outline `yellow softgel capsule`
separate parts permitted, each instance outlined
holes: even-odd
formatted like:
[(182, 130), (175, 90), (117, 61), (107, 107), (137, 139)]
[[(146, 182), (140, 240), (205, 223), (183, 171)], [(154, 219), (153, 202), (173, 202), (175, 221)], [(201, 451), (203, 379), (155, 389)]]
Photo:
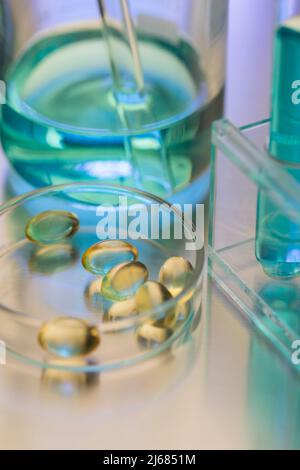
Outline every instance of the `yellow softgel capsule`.
[(50, 210), (41, 213), (30, 219), (26, 226), (25, 232), (28, 239), (40, 245), (47, 245), (60, 243), (74, 235), (79, 230), (79, 220), (76, 215), (68, 211)]
[(163, 304), (163, 303), (172, 299), (172, 296), (166, 287), (160, 283), (152, 281), (148, 281), (140, 287), (135, 296), (135, 298), (138, 308), (139, 312), (143, 312), (150, 311), (159, 306)]
[(136, 333), (138, 341), (143, 347), (151, 348), (149, 347), (156, 347), (163, 344), (165, 342), (171, 337), (172, 333), (172, 329), (168, 328), (165, 324), (164, 319), (162, 319), (152, 322), (147, 322), (142, 325), (138, 328)]
[(78, 318), (68, 317), (58, 317), (43, 325), (40, 330), (38, 336), (39, 343), (44, 350), (56, 356), (66, 358), (79, 357), (86, 356), (93, 352), (100, 344), (100, 334), (98, 328), (90, 325), (86, 322)]
[(133, 261), (128, 263), (123, 263), (111, 269), (103, 279), (101, 291), (103, 296), (108, 299), (116, 301), (121, 300), (125, 300), (134, 296), (138, 289), (147, 281), (149, 274), (147, 267), (142, 263), (138, 261)]
[(30, 271), (34, 273), (38, 273), (46, 275), (50, 275), (58, 272), (66, 270), (72, 266), (78, 259), (78, 253), (75, 248), (71, 245), (67, 244), (54, 244), (56, 245), (51, 245), (39, 247), (33, 252), (29, 260), (29, 267)]
[(164, 263), (160, 270), (159, 275), (159, 282), (166, 286), (169, 291), (174, 297), (178, 295), (183, 291), (187, 284), (193, 272), (193, 267), (189, 261), (182, 257), (171, 257)]
[(125, 319), (134, 316), (138, 314), (137, 306), (135, 300), (136, 299), (128, 299), (126, 300), (114, 303), (109, 309), (105, 316), (105, 320), (108, 321), (113, 321)]
[(97, 275), (105, 275), (114, 267), (119, 264), (136, 260), (138, 256), (138, 251), (134, 246), (127, 242), (120, 240), (104, 240), (106, 241), (99, 242), (90, 247), (84, 254), (82, 259), (82, 263), (85, 269), (90, 272)]

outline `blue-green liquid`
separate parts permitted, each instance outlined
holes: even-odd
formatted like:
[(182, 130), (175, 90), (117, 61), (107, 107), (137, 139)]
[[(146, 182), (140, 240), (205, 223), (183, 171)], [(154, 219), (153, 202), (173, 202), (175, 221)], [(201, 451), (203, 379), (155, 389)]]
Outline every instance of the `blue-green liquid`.
[[(282, 167), (300, 182), (300, 102), (296, 105), (292, 98), (297, 89), (291, 86), (296, 80), (300, 80), (300, 29), (295, 28), (293, 24), (279, 28), (276, 38), (274, 65), (272, 114), (270, 142), (269, 148), (270, 154), (282, 163)], [(300, 223), (290, 218), (288, 214), (271, 199), (267, 192), (262, 190), (258, 197), (256, 247), (256, 255), (264, 270), (269, 276), (290, 278), (300, 274)], [(298, 28), (300, 25), (299, 18), (292, 21), (298, 22)]]
[(251, 335), (249, 354), (247, 389), (247, 401), (246, 406), (248, 429), (251, 439), (253, 448), (258, 449), (298, 449), (300, 436), (299, 420), (300, 416), (300, 403), (299, 380), (298, 374), (292, 374), (286, 362), (281, 361), (273, 351), (266, 347), (266, 343), (257, 335)]
[(163, 197), (167, 197), (181, 190), (200, 177), (208, 167), (210, 148), (210, 123), (222, 115), (223, 90), (211, 98), (198, 55), (189, 43), (179, 38), (173, 43), (155, 37), (137, 34), (145, 81), (145, 94), (143, 98), (129, 95), (122, 98), (116, 97), (112, 80), (107, 50), (100, 28), (95, 24), (71, 30), (61, 30), (40, 38), (27, 49), (9, 70), (7, 76), (7, 101), (2, 110), (2, 141), (5, 152), (17, 172), (34, 186), (65, 183), (71, 181), (93, 180), (136, 187), (146, 190)]
[(275, 277), (291, 278), (300, 274), (300, 224), (292, 220), (282, 210), (268, 195), (265, 191), (260, 191), (258, 199), (257, 222), (256, 245), (256, 255), (267, 275)]

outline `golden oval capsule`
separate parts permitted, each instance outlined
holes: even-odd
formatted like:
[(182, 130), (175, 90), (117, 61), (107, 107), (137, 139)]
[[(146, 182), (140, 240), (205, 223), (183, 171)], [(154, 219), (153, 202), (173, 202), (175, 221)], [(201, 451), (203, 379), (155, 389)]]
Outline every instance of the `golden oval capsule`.
[(165, 342), (171, 337), (172, 333), (172, 329), (168, 328), (165, 324), (164, 319), (162, 319), (152, 322), (147, 322), (140, 326), (137, 330), (137, 338), (139, 343), (144, 347), (150, 348), (151, 347), (156, 347), (163, 344)]
[(57, 244), (73, 236), (79, 230), (79, 220), (76, 215), (68, 211), (50, 210), (41, 213), (30, 219), (26, 226), (25, 232), (28, 239), (40, 245)]
[(138, 314), (137, 306), (135, 300), (136, 299), (131, 298), (126, 300), (114, 303), (109, 309), (104, 318), (108, 321), (113, 321), (125, 319), (134, 316)]
[(157, 307), (161, 305), (168, 300), (173, 299), (170, 293), (165, 286), (157, 282), (152, 281), (148, 281), (140, 287), (135, 296), (135, 298), (138, 308), (139, 312), (143, 312), (150, 311)]
[(38, 336), (38, 341), (44, 350), (59, 357), (68, 358), (85, 356), (93, 352), (100, 345), (100, 333), (96, 326), (91, 326), (86, 322), (78, 318), (66, 317), (58, 317), (43, 325), (40, 330)]
[(84, 298), (86, 307), (90, 312), (103, 314), (104, 312), (104, 299), (101, 293), (101, 287), (103, 278), (97, 278), (92, 281), (87, 285), (85, 290), (84, 293)]
[(143, 283), (144, 284), (148, 278), (149, 274), (147, 267), (143, 263), (136, 261), (127, 263), (123, 263), (111, 269), (103, 279), (101, 291), (103, 296), (111, 300), (125, 300), (133, 296)]
[(160, 270), (159, 275), (159, 282), (166, 286), (169, 291), (174, 297), (180, 294), (186, 286), (193, 272), (193, 267), (189, 261), (182, 257), (171, 257), (164, 263)]
[(66, 270), (76, 263), (78, 259), (78, 252), (72, 245), (68, 244), (55, 244), (41, 247), (34, 251), (31, 256), (29, 262), (29, 268), (31, 272), (40, 273), (40, 274), (49, 275), (62, 271)]
[(85, 269), (90, 272), (97, 275), (105, 275), (114, 267), (119, 264), (136, 260), (138, 256), (138, 251), (134, 246), (127, 242), (119, 240), (104, 240), (106, 241), (99, 242), (90, 247), (84, 254), (82, 259), (82, 263)]

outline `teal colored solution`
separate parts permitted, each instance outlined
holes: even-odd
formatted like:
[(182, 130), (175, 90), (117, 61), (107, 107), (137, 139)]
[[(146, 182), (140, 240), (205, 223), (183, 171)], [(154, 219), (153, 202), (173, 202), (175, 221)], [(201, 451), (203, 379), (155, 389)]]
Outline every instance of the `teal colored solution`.
[[(249, 345), (249, 361), (247, 367), (247, 400), (245, 404), (246, 416), (249, 434), (252, 444), (255, 449), (299, 449), (300, 429), (299, 425), (300, 413), (300, 398), (298, 374), (291, 374), (287, 365), (276, 354), (272, 354), (266, 346), (265, 342), (257, 335), (251, 335), (251, 339)], [(293, 351), (291, 348), (291, 355)]]
[[(276, 36), (272, 108), (271, 129), (269, 152), (292, 176), (300, 182), (300, 17), (296, 17), (284, 24), (278, 31)], [(262, 189), (258, 197), (256, 247), (256, 256), (268, 276), (290, 278), (300, 274), (300, 213), (298, 222), (290, 218)]]
[[(75, 29), (60, 29), (38, 39), (20, 56), (7, 73), (7, 102), (2, 108), (2, 119), (1, 134), (4, 150), (15, 170), (32, 185), (37, 187), (74, 181), (98, 181), (140, 188), (165, 198), (184, 189), (192, 182), (201, 178), (209, 166), (211, 122), (222, 115), (223, 105), (223, 88), (216, 96), (211, 97), (199, 56), (190, 43), (179, 37), (172, 42), (158, 37), (137, 33), (145, 85), (143, 97), (133, 93), (116, 97), (107, 49), (100, 25), (96, 22), (81, 25)], [(124, 74), (126, 82), (126, 49), (116, 31), (114, 32), (120, 54), (120, 70), (124, 61)]]
[[(295, 334), (300, 335), (300, 318), (299, 314), (300, 308), (300, 287), (295, 283), (283, 280), (273, 281), (273, 280), (264, 285), (260, 290), (259, 295), (275, 313), (282, 323), (287, 327), (295, 332)], [(273, 330), (276, 334), (280, 333), (280, 327), (275, 322), (270, 320), (269, 320), (266, 315), (264, 320), (268, 327)], [(283, 330), (281, 334), (283, 338), (285, 338), (285, 334)]]

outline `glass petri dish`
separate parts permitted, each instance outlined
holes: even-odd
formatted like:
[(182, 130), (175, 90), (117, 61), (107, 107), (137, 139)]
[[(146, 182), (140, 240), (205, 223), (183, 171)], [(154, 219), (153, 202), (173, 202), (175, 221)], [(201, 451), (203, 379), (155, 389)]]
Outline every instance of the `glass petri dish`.
[[(0, 315), (1, 321), (0, 338), (9, 353), (26, 363), (46, 369), (50, 368), (86, 372), (98, 372), (128, 366), (151, 358), (186, 341), (200, 323), (201, 315), (202, 282), (205, 257), (203, 248), (196, 250), (187, 250), (187, 241), (192, 239), (194, 229), (182, 213), (166, 202), (151, 195), (135, 189), (92, 183), (75, 183), (49, 187), (31, 192), (11, 200), (0, 207)], [(160, 267), (171, 256), (183, 256), (191, 263), (194, 269), (181, 293), (159, 306), (148, 311), (119, 319), (112, 320), (107, 317), (107, 309), (112, 305), (99, 294), (99, 278), (84, 269), (81, 261), (83, 253), (92, 245), (106, 238), (108, 233), (110, 238), (116, 239), (121, 238), (132, 244), (138, 251), (138, 259), (148, 267), (150, 280), (157, 281)], [(60, 359), (45, 352), (38, 343), (38, 333), (43, 324), (57, 317), (73, 317), (83, 319), (89, 324), (97, 326), (100, 332), (101, 344), (88, 358), (72, 360)], [(46, 210), (64, 210), (76, 214), (80, 221), (79, 231), (71, 238), (58, 246), (51, 245), (51, 253), (26, 238), (25, 227), (31, 218)], [(176, 312), (183, 307), (184, 314), (170, 326), (165, 339), (157, 341), (144, 341), (139, 334), (142, 326), (164, 321), (169, 312)], [(145, 230), (137, 230), (138, 220)], [(181, 228), (183, 237), (178, 236)], [(154, 217), (158, 212), (160, 217)], [(145, 228), (148, 224), (147, 235)]]

